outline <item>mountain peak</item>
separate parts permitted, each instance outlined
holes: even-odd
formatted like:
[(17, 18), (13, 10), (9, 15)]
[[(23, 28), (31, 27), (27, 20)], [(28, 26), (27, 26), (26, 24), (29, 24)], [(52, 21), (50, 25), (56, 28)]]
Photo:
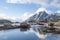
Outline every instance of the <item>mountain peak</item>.
[(45, 11), (48, 11), (44, 8), (40, 8), (35, 12), (37, 13)]
[(39, 8), (36, 12), (38, 15), (40, 11), (41, 12), (44, 12), (48, 14), (52, 14), (52, 12), (48, 10), (47, 12), (47, 9), (43, 8)]

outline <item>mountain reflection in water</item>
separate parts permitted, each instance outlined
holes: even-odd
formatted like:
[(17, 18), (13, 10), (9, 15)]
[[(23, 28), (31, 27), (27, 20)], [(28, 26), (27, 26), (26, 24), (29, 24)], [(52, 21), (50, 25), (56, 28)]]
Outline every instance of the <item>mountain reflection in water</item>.
[(60, 40), (60, 35), (58, 34), (46, 34), (42, 32), (42, 31), (44, 27), (43, 25), (40, 26), (36, 25), (32, 25), (30, 29), (20, 29), (22, 28), (17, 29), (5, 30), (0, 31), (0, 40)]

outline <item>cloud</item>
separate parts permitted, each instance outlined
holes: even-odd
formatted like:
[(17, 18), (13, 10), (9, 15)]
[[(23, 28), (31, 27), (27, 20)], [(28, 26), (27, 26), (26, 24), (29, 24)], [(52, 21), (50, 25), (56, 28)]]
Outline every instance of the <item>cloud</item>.
[(19, 3), (24, 4), (29, 3), (40, 4), (44, 4), (42, 5), (47, 4), (47, 1), (43, 0), (7, 0), (7, 3)]
[(27, 19), (34, 14), (27, 12), (26, 12), (20, 17), (23, 21)]
[(5, 13), (0, 13), (0, 19), (7, 19), (13, 21), (17, 21), (15, 20), (19, 17), (10, 16)]
[(0, 13), (0, 19), (7, 19), (13, 21), (23, 21), (27, 19), (31, 16), (34, 15), (28, 12), (25, 12), (24, 14), (19, 17), (11, 16), (10, 16), (5, 13)]
[(4, 18), (5, 19), (6, 17), (9, 18), (5, 15), (7, 14), (1, 13), (0, 14), (0, 18)]
[(32, 4), (32, 3), (40, 5), (43, 7), (51, 7), (52, 6), (53, 7), (60, 8), (60, 0), (7, 0), (7, 3), (15, 3), (26, 4)]
[(60, 5), (60, 0), (53, 0), (50, 5), (56, 7), (58, 7), (59, 9)]
[(57, 13), (60, 13), (60, 10), (58, 10)]

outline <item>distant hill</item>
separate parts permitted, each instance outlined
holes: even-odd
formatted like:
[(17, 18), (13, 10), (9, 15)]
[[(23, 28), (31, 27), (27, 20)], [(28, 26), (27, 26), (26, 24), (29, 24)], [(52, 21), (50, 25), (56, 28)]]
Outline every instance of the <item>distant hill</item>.
[(9, 23), (13, 23), (9, 20), (3, 19), (0, 19), (0, 24)]

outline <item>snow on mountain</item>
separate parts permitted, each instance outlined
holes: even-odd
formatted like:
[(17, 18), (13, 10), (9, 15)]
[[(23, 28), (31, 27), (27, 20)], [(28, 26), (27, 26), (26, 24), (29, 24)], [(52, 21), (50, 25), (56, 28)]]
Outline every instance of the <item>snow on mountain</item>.
[(39, 20), (43, 20), (47, 18), (48, 16), (48, 14), (44, 11), (41, 12), (40, 11), (38, 15), (37, 16), (38, 21)]
[(51, 14), (51, 11), (47, 11), (47, 9), (46, 9), (42, 7), (43, 8), (39, 8), (35, 13), (39, 14), (39, 12), (43, 12), (44, 10), (47, 14)]
[(60, 11), (55, 12), (57, 13), (53, 13), (49, 11), (48, 11), (44, 8), (39, 8), (34, 14), (27, 12), (22, 15), (23, 16), (17, 17), (11, 17), (3, 13), (0, 13), (0, 19), (7, 19), (15, 22), (16, 21), (26, 21), (24, 20), (29, 21), (40, 21), (48, 19), (49, 20), (53, 19), (60, 18)]
[(29, 18), (28, 21), (37, 21), (40, 20), (38, 21), (44, 20), (50, 15), (46, 9), (42, 8), (41, 8), (37, 10), (34, 15)]
[[(39, 8), (35, 13), (35, 14), (27, 19), (27, 21), (43, 21), (47, 19), (48, 20), (57, 20), (59, 15), (60, 15), (60, 13), (54, 13), (54, 14), (49, 11), (48, 11), (44, 8)], [(59, 18), (60, 18), (60, 17), (59, 16)]]

